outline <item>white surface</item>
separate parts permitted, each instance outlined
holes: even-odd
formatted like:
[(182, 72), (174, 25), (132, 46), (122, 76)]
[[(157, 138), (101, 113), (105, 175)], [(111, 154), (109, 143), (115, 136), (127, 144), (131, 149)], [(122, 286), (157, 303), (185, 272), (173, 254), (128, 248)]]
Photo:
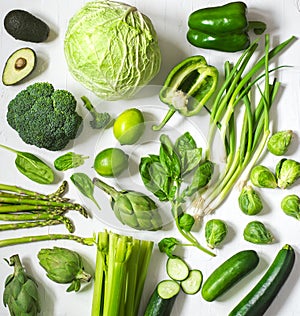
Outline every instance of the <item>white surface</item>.
[[(267, 312), (267, 316), (291, 316), (300, 314), (299, 299), (300, 283), (298, 279), (300, 247), (299, 237), (300, 233), (299, 222), (283, 213), (280, 208), (280, 200), (288, 193), (300, 194), (300, 181), (287, 191), (260, 189), (266, 207), (259, 216), (251, 217), (245, 216), (239, 209), (237, 203), (238, 190), (233, 190), (226, 202), (217, 209), (216, 213), (206, 219), (217, 217), (225, 220), (229, 226), (229, 235), (223, 247), (217, 251), (217, 258), (212, 258), (196, 250), (189, 249), (184, 255), (191, 267), (201, 269), (205, 277), (222, 262), (236, 252), (245, 249), (256, 249), (261, 259), (259, 265), (255, 271), (217, 301), (212, 303), (205, 302), (199, 293), (193, 296), (179, 295), (171, 316), (186, 316), (195, 314), (220, 316), (227, 315), (231, 310), (262, 276), (280, 248), (286, 243), (293, 245), (297, 253), (296, 263), (292, 274)], [(2, 0), (0, 4), (1, 27), (0, 32), (0, 59), (2, 68), (6, 59), (16, 49), (28, 46), (34, 48), (39, 58), (37, 68), (32, 76), (22, 84), (12, 87), (6, 87), (0, 84), (0, 142), (20, 150), (31, 151), (50, 163), (61, 153), (50, 152), (26, 145), (8, 125), (5, 119), (7, 104), (21, 89), (36, 81), (48, 81), (54, 84), (55, 88), (69, 89), (77, 98), (85, 94), (94, 102), (100, 101), (72, 79), (67, 69), (63, 53), (63, 39), (69, 18), (86, 2), (82, 0), (22, 1), (13, 0), (7, 1)], [(169, 0), (128, 0), (127, 3), (134, 5), (151, 19), (157, 31), (162, 52), (162, 66), (159, 74), (151, 84), (161, 85), (169, 70), (182, 59), (193, 54), (202, 54), (210, 64), (217, 66), (221, 73), (224, 60), (234, 61), (239, 54), (231, 54), (194, 48), (188, 44), (185, 37), (187, 18), (192, 11), (202, 7), (225, 4), (227, 1)], [(95, 248), (83, 246), (72, 242), (56, 241), (9, 247), (0, 249), (0, 298), (2, 296), (5, 277), (13, 271), (2, 259), (18, 253), (27, 269), (38, 281), (41, 298), (42, 316), (90, 315), (93, 282), (83, 287), (80, 293), (65, 293), (66, 286), (55, 284), (46, 277), (44, 271), (39, 265), (36, 255), (39, 249), (56, 245), (70, 248), (79, 252), (85, 259), (86, 271), (93, 271), (95, 263)], [(300, 161), (299, 137), (300, 123), (300, 42), (296, 41), (293, 45), (276, 59), (276, 63), (293, 65), (293, 68), (281, 70), (277, 75), (282, 84), (281, 92), (272, 112), (272, 124), (274, 130), (291, 129), (297, 133), (287, 156)], [(263, 1), (245, 1), (249, 8), (249, 17), (266, 21), (271, 38), (271, 44), (276, 44), (295, 34), (298, 38), (300, 33), (299, 4), (297, 0), (265, 0)], [(49, 40), (45, 43), (34, 44), (15, 40), (7, 34), (3, 27), (3, 18), (8, 11), (15, 8), (26, 9), (46, 21), (52, 30)], [(18, 173), (13, 163), (14, 155), (1, 149), (0, 155), (1, 167), (0, 182), (16, 184), (46, 193), (56, 188), (57, 184), (45, 187), (32, 182)], [(242, 231), (247, 222), (253, 219), (262, 220), (273, 232), (277, 240), (273, 245), (257, 246), (243, 241)], [(156, 284), (165, 276), (165, 257), (155, 248), (142, 301), (142, 309)], [(101, 230), (105, 227), (97, 218), (85, 219), (73, 212), (69, 214), (74, 221), (77, 235), (90, 236), (93, 232)], [(1, 232), (0, 238), (59, 231), (66, 232), (62, 226), (49, 229), (43, 228), (25, 231)], [(168, 229), (158, 233), (134, 233), (137, 237), (158, 240), (162, 237), (176, 234)], [(84, 145), (96, 151), (90, 139), (83, 138), (84, 133), (74, 143), (74, 149)], [(267, 166), (274, 167), (279, 158), (266, 153), (262, 161)], [(80, 202), (78, 194), (71, 185), (67, 195)], [(126, 104), (112, 107), (112, 113), (119, 113)], [(68, 179), (71, 173), (67, 172), (58, 176), (57, 181)], [(8, 311), (0, 303), (0, 315), (8, 315)], [(203, 229), (197, 235), (204, 245)], [(111, 105), (103, 103), (103, 108), (108, 109)], [(80, 105), (82, 115), (87, 114)], [(63, 152), (72, 149), (70, 144)], [(90, 212), (98, 211), (91, 206)]]

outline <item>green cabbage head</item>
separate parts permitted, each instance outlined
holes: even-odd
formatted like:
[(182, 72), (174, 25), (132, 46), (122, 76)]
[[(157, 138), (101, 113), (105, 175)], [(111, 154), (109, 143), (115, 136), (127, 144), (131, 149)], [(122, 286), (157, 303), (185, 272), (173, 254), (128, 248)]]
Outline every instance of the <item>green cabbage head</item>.
[(148, 83), (159, 71), (161, 62), (161, 55), (156, 33), (151, 21), (148, 17), (139, 12), (135, 7), (119, 2), (98, 0), (86, 3), (70, 20), (65, 36), (64, 48), (65, 55), (69, 70), (75, 79), (102, 99), (109, 100), (114, 100), (131, 97), (142, 87)]

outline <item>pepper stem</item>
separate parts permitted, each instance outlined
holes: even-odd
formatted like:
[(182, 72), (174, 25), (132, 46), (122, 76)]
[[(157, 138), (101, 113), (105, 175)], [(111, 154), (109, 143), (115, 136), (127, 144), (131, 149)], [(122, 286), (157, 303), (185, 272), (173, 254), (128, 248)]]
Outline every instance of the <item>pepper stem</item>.
[(159, 125), (154, 125), (152, 126), (152, 130), (157, 131), (161, 130), (170, 119), (176, 111), (173, 109), (169, 109), (169, 110), (163, 120)]
[(265, 32), (267, 26), (266, 25), (264, 22), (258, 21), (249, 21), (248, 24), (248, 30), (254, 29), (253, 30), (256, 35), (260, 35), (260, 34), (264, 33), (264, 30)]

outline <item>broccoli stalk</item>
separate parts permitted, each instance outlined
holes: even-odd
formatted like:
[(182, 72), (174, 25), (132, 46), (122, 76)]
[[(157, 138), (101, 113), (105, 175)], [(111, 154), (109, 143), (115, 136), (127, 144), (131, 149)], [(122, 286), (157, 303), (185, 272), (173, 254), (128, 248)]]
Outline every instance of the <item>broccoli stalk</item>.
[(105, 127), (109, 122), (111, 118), (108, 112), (101, 113), (97, 112), (97, 111), (94, 107), (90, 101), (86, 96), (82, 96), (81, 98), (84, 103), (84, 105), (88, 111), (89, 111), (93, 118), (92, 122), (91, 120), (90, 123), (91, 127), (94, 129), (101, 129)]

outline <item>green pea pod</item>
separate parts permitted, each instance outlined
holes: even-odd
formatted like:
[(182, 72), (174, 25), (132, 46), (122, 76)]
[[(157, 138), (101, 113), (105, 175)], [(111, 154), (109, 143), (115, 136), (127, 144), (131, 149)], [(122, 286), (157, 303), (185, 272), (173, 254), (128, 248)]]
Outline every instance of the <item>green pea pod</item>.
[(31, 153), (18, 151), (4, 145), (0, 145), (0, 147), (8, 150), (16, 154), (17, 156), (15, 160), (15, 164), (18, 170), (24, 175), (33, 181), (42, 184), (49, 184), (53, 183), (54, 179), (54, 173), (52, 169), (44, 162), (39, 158)]
[(188, 19), (188, 23), (189, 29), (187, 34), (187, 38), (190, 43), (195, 46), (207, 49), (211, 49), (228, 52), (234, 52), (246, 49), (250, 44), (250, 39), (248, 33), (249, 29), (253, 29), (255, 34), (262, 34), (266, 28), (266, 24), (258, 21), (248, 21), (246, 16), (247, 12), (247, 7), (245, 3), (239, 1), (226, 4), (222, 6), (208, 7), (197, 10), (191, 13)]
[(168, 105), (170, 109), (161, 123), (152, 127), (156, 131), (161, 129), (166, 124), (177, 110), (182, 116), (192, 116), (198, 113), (215, 91), (218, 80), (218, 70), (213, 66), (208, 65), (204, 57), (199, 55), (196, 56), (192, 56), (185, 59), (174, 67), (168, 75), (166, 79), (163, 87), (160, 91), (159, 96), (161, 101)]

